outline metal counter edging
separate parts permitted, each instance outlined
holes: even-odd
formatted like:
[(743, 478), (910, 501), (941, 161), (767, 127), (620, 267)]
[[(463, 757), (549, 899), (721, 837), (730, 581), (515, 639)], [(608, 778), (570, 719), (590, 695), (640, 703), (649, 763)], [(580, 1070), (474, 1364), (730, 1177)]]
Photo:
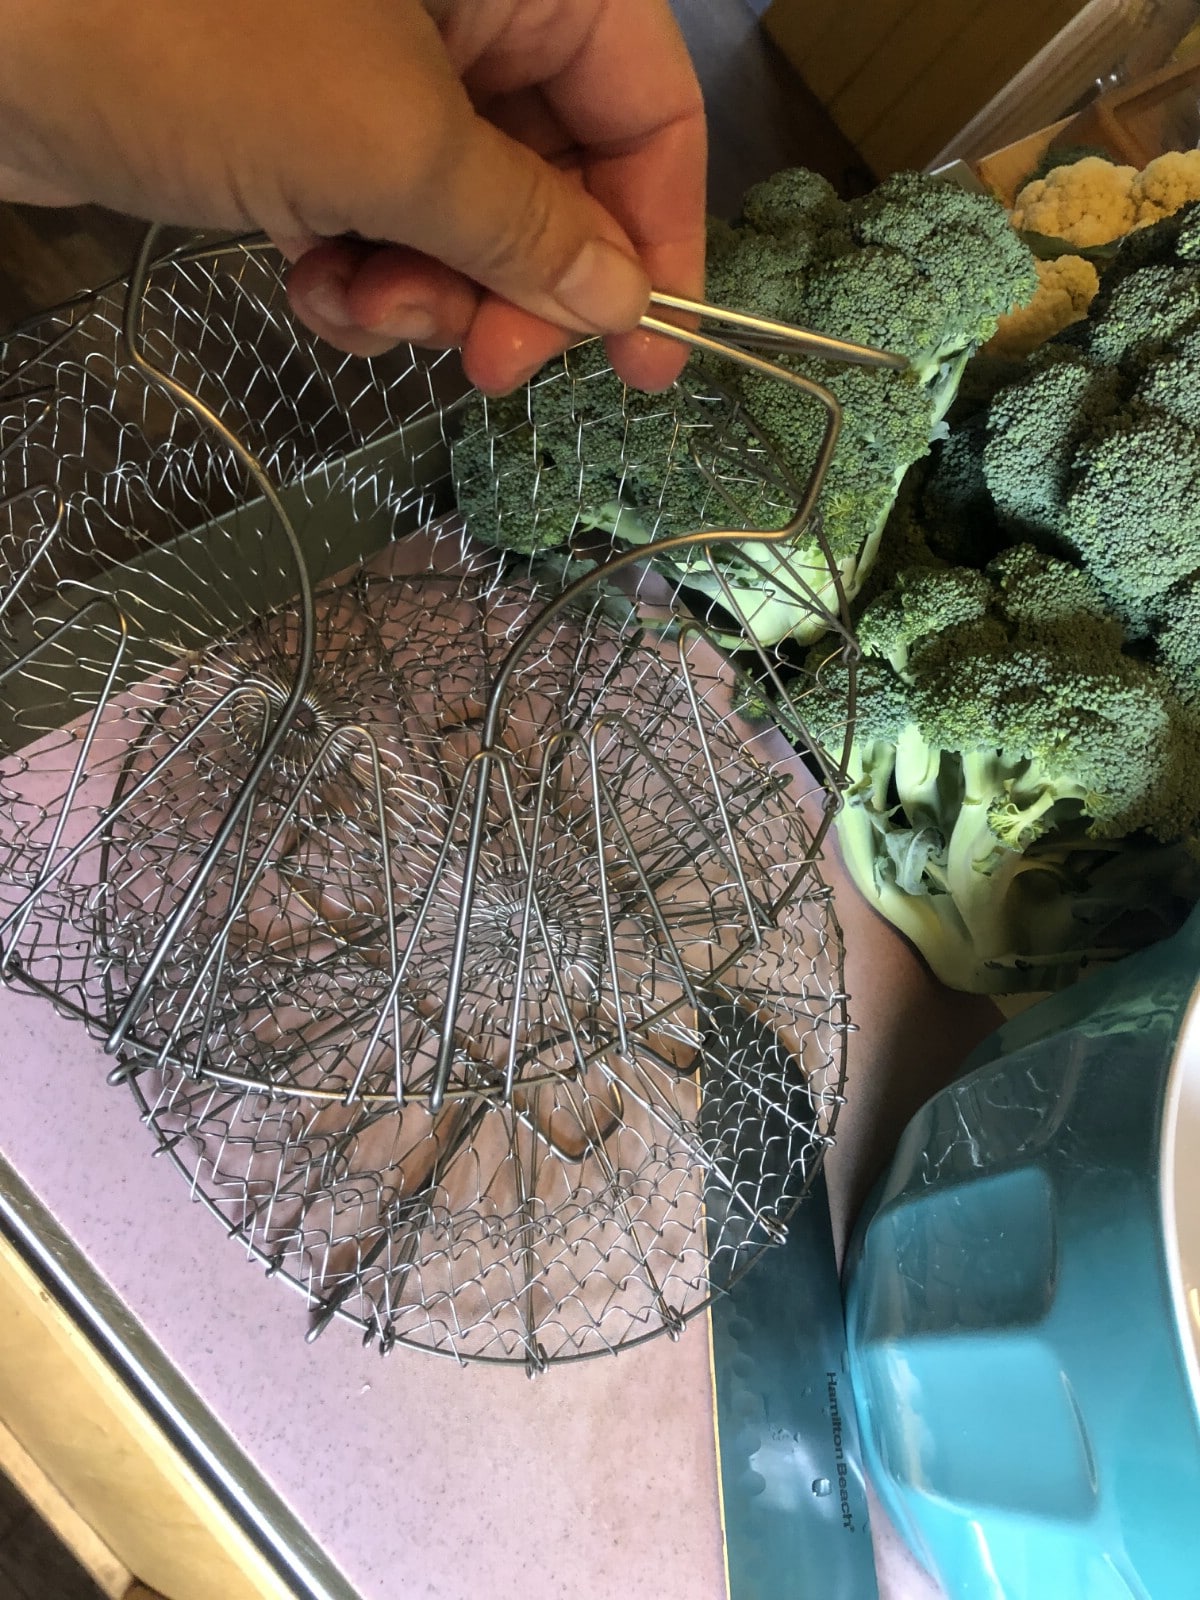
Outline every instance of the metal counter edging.
[(294, 1591), (298, 1600), (361, 1600), (251, 1463), (240, 1447), (60, 1228), (7, 1160), (0, 1154), (0, 1231), (71, 1319), (141, 1403), (149, 1415), (276, 1572)]

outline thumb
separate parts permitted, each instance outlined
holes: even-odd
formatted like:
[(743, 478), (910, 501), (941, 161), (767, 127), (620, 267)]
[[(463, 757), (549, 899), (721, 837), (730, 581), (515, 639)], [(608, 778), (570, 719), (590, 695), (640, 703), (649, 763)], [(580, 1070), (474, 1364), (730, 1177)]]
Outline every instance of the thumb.
[(427, 168), (428, 177), (396, 217), (389, 234), (454, 269), (521, 308), (559, 326), (590, 333), (632, 330), (648, 307), (651, 284), (632, 244), (609, 212), (575, 180), (468, 108), (454, 123)]

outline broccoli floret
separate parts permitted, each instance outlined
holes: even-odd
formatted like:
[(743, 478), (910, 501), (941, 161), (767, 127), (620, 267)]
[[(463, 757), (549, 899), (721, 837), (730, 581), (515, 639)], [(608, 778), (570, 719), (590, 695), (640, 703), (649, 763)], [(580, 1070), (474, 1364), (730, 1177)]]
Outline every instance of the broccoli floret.
[(1086, 319), (1035, 353), (1020, 376), (997, 389), (984, 413), (984, 431), (967, 430), (957, 442), (957, 472), (968, 483), (976, 462), (1006, 538), (1031, 541), (1082, 566), (1098, 585), (1110, 610), (1137, 634), (1150, 638), (1161, 595), (1200, 570), (1200, 266), (1180, 254), (1181, 241), (1200, 255), (1200, 206), (1194, 206), (1125, 240)]
[(1200, 384), (1196, 381), (1200, 373), (1200, 333), (1190, 333), (1171, 346), (1172, 351), (1149, 364), (1139, 380), (1133, 397), (1150, 410), (1162, 413), (1188, 428), (1200, 432)]
[[(871, 569), (888, 514), (905, 473), (939, 435), (967, 356), (990, 334), (998, 315), (1037, 287), (1031, 254), (1014, 237), (999, 204), (920, 173), (889, 179), (873, 197), (843, 203), (824, 179), (796, 168), (749, 190), (737, 221), (709, 228), (709, 297), (717, 303), (895, 351), (914, 362), (908, 373), (799, 360), (795, 370), (830, 387), (842, 405), (843, 430), (815, 512), (819, 522), (782, 544), (711, 547), (721, 577), (714, 578), (707, 559), (659, 561), (702, 606), (722, 606), (750, 618), (760, 644), (817, 638), (841, 592), (852, 600)], [(469, 401), (452, 469), (470, 532), (487, 542), (532, 551), (599, 527), (631, 543), (715, 527), (771, 532), (789, 525), (814, 466), (829, 415), (819, 402), (781, 379), (764, 377), (710, 355), (694, 357), (670, 396), (644, 397), (625, 391), (592, 347), (552, 364), (527, 387), (527, 412), (510, 427), (495, 426), (495, 402)]]
[(1081, 648), (1086, 642), (1105, 656), (1123, 651), (1127, 635), (1121, 622), (1108, 611), (1102, 590), (1090, 574), (1066, 562), (1050, 559), (1030, 545), (1022, 545), (1008, 548), (988, 564), (987, 573), (998, 592), (1004, 614), (1029, 638), (1043, 638), (1052, 645), (1065, 635)]
[(1123, 616), (1139, 631), (1146, 630), (1160, 594), (1200, 565), (1200, 439), (1196, 431), (1161, 413), (1135, 403), (1103, 434), (1082, 444), (1077, 452), (1060, 532)]
[[(923, 384), (938, 376), (943, 362), (942, 343), (948, 337), (946, 309), (933, 279), (916, 261), (894, 250), (866, 244), (828, 262), (806, 287), (802, 315), (810, 325), (845, 338), (852, 327), (861, 342), (909, 355), (916, 381)], [(962, 349), (961, 341), (953, 345), (951, 355)]]
[(823, 176), (803, 168), (789, 168), (779, 172), (749, 189), (743, 198), (741, 212), (743, 222), (759, 232), (783, 241), (798, 242), (802, 250), (807, 240), (828, 242), (830, 235), (845, 234), (845, 208), (833, 187)]
[(710, 225), (707, 269), (709, 298), (718, 305), (790, 322), (803, 321), (810, 278), (856, 248), (849, 230), (847, 209), (826, 179), (803, 168), (785, 169), (746, 192), (739, 217), (731, 224)]
[(1181, 699), (1191, 710), (1200, 712), (1200, 579), (1193, 578), (1178, 585), (1161, 597), (1156, 618), (1155, 639), (1157, 658)]
[(1048, 345), (1044, 358), (1031, 368), (1026, 377), (1002, 390), (990, 404), (982, 450), (982, 472), (1000, 519), (1010, 534), (1021, 539), (1039, 535), (1047, 544), (1063, 540), (1064, 506), (1080, 444), (1099, 433), (1117, 407), (1117, 374)]
[(1200, 326), (1200, 268), (1175, 261), (1147, 265), (1116, 279), (1097, 307), (1097, 314), (1081, 323), (1084, 347), (1095, 362), (1136, 372)]
[(938, 570), (918, 568), (899, 574), (895, 588), (871, 603), (860, 620), (857, 637), (865, 653), (886, 660), (894, 672), (905, 675), (911, 650), (922, 645), (945, 629), (983, 620), (989, 613), (993, 596), (991, 585), (982, 573), (961, 567)]
[[(808, 376), (822, 381), (842, 405), (842, 434), (822, 491), (820, 510), (823, 533), (851, 580), (858, 565), (868, 570), (886, 517), (906, 467), (927, 451), (930, 434), (930, 409), (927, 395), (912, 373), (851, 367), (824, 373), (814, 363), (796, 364)], [(747, 413), (802, 483), (814, 463), (829, 418), (822, 404), (775, 379), (747, 373), (738, 380)]]
[[(1029, 251), (1012, 230), (1000, 204), (944, 181), (936, 191), (937, 180), (916, 172), (895, 173), (870, 194), (852, 203), (854, 236), (865, 246), (879, 246), (899, 257), (926, 280), (929, 294), (941, 308), (937, 337), (915, 347), (904, 340), (898, 345), (928, 381), (935, 380), (940, 365), (986, 342), (995, 331), (998, 318), (1037, 292), (1037, 274)], [(898, 279), (896, 300), (903, 306), (906, 286)], [(925, 304), (920, 304), (922, 322), (929, 316)]]
[(598, 346), (583, 345), (565, 355), (554, 374), (545, 373), (514, 394), (498, 398), (473, 397), (465, 425), (452, 447), (452, 467), (459, 507), (472, 531), (487, 529), (488, 543), (524, 553), (566, 545), (580, 528), (596, 526), (607, 503), (617, 497), (610, 470), (605, 465), (622, 446), (622, 421), (594, 403), (591, 386), (608, 371)]
[[(953, 986), (982, 993), (1058, 986), (1089, 961), (1117, 954), (1141, 915), (1179, 916), (1198, 885), (1188, 846), (1197, 822), (1200, 768), (1194, 725), (1165, 674), (1127, 652), (1123, 631), (1087, 574), (1029, 547), (1013, 548), (983, 571), (918, 569), (868, 607), (859, 624), (864, 657), (858, 680), (851, 781), (836, 825), (844, 859), (861, 892), (920, 948), (936, 974)], [(824, 672), (825, 696), (807, 704), (817, 738), (836, 739), (847, 713), (835, 673)], [(1142, 880), (1128, 871), (1136, 858)]]

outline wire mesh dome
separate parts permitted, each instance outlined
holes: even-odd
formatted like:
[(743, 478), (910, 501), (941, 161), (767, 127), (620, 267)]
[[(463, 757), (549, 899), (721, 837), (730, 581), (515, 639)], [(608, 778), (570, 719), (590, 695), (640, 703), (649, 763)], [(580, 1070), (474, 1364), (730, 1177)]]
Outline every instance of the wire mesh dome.
[[(226, 1229), (309, 1301), (311, 1332), (348, 1318), (370, 1339), (540, 1367), (672, 1332), (774, 1241), (818, 1166), (841, 1100), (846, 1015), (839, 934), (817, 865), (829, 790), (791, 749), (738, 716), (738, 671), (650, 569), (600, 565), (583, 576), (480, 546), (455, 514), (446, 475), (467, 392), (454, 360), (401, 353), (368, 364), (319, 347), (290, 322), (274, 257), (251, 243), (167, 253), (144, 275), (69, 304), (0, 345), (0, 951), (5, 981), (37, 991), (104, 1041), (155, 1137)], [(708, 472), (722, 498), (749, 472), (779, 487), (774, 466), (730, 453), (726, 402), (683, 386), (662, 400), (688, 444), (663, 470)]]

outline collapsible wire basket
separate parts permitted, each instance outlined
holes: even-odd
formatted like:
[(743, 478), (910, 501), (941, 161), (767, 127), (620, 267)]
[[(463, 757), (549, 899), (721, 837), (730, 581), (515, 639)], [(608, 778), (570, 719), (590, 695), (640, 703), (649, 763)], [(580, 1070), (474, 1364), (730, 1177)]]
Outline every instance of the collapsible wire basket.
[[(490, 551), (456, 515), (448, 462), (464, 428), (489, 426), (451, 357), (345, 358), (313, 341), (288, 318), (277, 259), (255, 241), (145, 255), (133, 280), (91, 294), (14, 333), (0, 349), (0, 954), (5, 982), (38, 992), (104, 1042), (161, 1149), (246, 1251), (307, 1296), (312, 1334), (340, 1317), (379, 1341), (527, 1365), (613, 1350), (682, 1324), (784, 1232), (834, 1132), (848, 1029), (840, 936), (817, 864), (839, 776), (836, 753), (798, 752), (737, 714), (742, 674), (780, 676), (742, 617), (743, 666), (733, 665), (646, 553), (552, 564)], [(663, 470), (709, 472), (720, 501), (745, 473), (781, 482), (767, 447), (729, 450), (731, 402), (718, 385), (687, 375), (662, 401), (688, 445)], [(853, 665), (847, 620), (835, 601), (823, 615), (831, 650)], [(823, 463), (815, 462), (802, 507), (782, 492), (779, 526), (811, 512)], [(569, 354), (534, 382), (579, 383)]]

